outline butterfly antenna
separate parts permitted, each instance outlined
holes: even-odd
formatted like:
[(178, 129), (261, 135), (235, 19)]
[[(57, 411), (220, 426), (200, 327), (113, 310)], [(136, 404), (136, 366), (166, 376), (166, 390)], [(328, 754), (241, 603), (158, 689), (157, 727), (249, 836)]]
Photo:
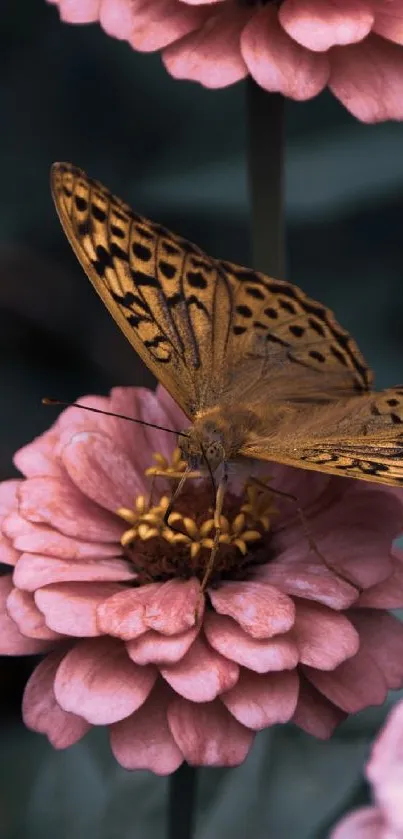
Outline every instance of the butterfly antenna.
[(177, 435), (188, 436), (185, 432), (175, 430), (159, 425), (118, 413), (111, 412), (84, 405), (74, 402), (68, 402), (49, 397), (42, 397), (42, 404), (47, 405), (70, 407), (75, 407), (96, 413), (126, 420), (138, 424), (160, 430)]

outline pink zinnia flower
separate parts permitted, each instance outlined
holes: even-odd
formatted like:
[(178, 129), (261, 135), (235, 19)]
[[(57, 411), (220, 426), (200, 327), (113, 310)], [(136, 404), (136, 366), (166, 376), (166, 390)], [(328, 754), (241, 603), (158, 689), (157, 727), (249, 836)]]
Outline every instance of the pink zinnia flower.
[(264, 89), (298, 100), (310, 99), (328, 86), (339, 100), (360, 120), (371, 122), (403, 118), (403, 0), (284, 0), (280, 3), (259, 0), (112, 0), (47, 0), (58, 5), (63, 20), (75, 23), (100, 22), (108, 34), (128, 41), (135, 49), (148, 52), (162, 49), (165, 66), (175, 78), (195, 80), (210, 88), (226, 87), (250, 74)]
[[(1, 578), (1, 654), (47, 653), (27, 683), (23, 705), (25, 724), (45, 734), (60, 749), (79, 740), (92, 725), (109, 725), (112, 749), (118, 761), (127, 768), (147, 768), (161, 774), (173, 772), (183, 760), (200, 765), (236, 765), (247, 756), (256, 731), (288, 719), (317, 736), (326, 738), (347, 714), (384, 701), (388, 690), (403, 685), (403, 626), (384, 610), (403, 605), (403, 565), (401, 553), (391, 553), (391, 543), (402, 527), (402, 498), (399, 492), (361, 482), (271, 465), (271, 486), (299, 497), (312, 536), (327, 564), (308, 545), (293, 502), (264, 490), (231, 488), (226, 499), (219, 551), (206, 593), (200, 587), (213, 536), (210, 481), (188, 481), (174, 506), (173, 531), (163, 521), (173, 482), (144, 475), (157, 451), (157, 465), (164, 472), (183, 466), (174, 451), (175, 435), (69, 407), (47, 432), (19, 451), (14, 459), (24, 478), (1, 483), (1, 560), (14, 570)], [(86, 397), (81, 403), (178, 429), (186, 427), (186, 420), (161, 387), (155, 393), (141, 388), (115, 388), (109, 397)]]
[(399, 702), (392, 710), (383, 729), (377, 738), (373, 747), (371, 756), (366, 768), (366, 775), (372, 786), (375, 802), (373, 806), (364, 807), (346, 816), (332, 832), (331, 839), (400, 839), (403, 835), (403, 702)]

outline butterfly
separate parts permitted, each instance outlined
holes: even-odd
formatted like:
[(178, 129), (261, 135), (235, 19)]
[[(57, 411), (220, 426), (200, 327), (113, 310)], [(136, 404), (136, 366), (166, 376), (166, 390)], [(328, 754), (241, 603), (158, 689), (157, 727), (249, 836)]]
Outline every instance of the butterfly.
[(54, 163), (51, 174), (52, 193), (62, 226), (81, 264), (106, 307), (143, 361), (186, 414), (192, 425), (178, 438), (182, 454), (190, 469), (219, 476), (215, 520), (219, 522), (229, 465), (257, 459), (390, 485), (403, 485), (403, 385), (377, 393), (372, 390), (372, 374), (352, 337), (337, 323), (332, 312), (290, 283), (268, 277), (262, 273), (207, 256), (198, 246), (133, 212), (129, 206), (71, 163)]

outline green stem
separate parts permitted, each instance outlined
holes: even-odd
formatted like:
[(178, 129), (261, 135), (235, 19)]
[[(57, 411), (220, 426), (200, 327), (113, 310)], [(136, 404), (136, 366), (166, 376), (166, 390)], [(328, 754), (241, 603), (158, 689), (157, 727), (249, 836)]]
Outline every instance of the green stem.
[(284, 241), (283, 185), (284, 155), (284, 99), (281, 95), (266, 92), (249, 77), (246, 83), (248, 138), (248, 169), (251, 213), (253, 264), (255, 268), (278, 279), (284, 278), (285, 272)]
[(195, 809), (197, 770), (184, 762), (169, 778), (169, 796), (168, 819), (168, 828), (167, 835), (168, 839), (192, 839), (195, 816)]

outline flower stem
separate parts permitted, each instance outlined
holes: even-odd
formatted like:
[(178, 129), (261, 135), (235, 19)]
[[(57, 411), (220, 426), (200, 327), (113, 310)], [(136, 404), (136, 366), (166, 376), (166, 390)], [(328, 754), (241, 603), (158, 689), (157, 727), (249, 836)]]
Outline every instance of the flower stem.
[(190, 766), (185, 762), (169, 777), (169, 797), (168, 830), (167, 835), (169, 839), (192, 839), (193, 835), (195, 801), (196, 795), (196, 768)]
[(253, 263), (255, 268), (279, 279), (285, 278), (283, 205), (284, 99), (281, 95), (266, 92), (249, 77), (246, 83), (248, 138), (248, 171), (251, 211)]

